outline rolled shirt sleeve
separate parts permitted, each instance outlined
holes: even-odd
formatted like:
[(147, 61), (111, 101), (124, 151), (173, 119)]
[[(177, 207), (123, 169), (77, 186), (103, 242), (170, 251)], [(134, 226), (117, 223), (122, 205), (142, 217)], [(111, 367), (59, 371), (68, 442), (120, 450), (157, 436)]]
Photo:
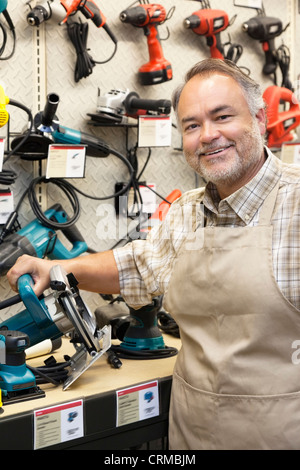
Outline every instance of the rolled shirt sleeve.
[(199, 206), (200, 197), (204, 192), (198, 189), (187, 193), (173, 203), (169, 211), (165, 220), (157, 226), (152, 228), (149, 233), (146, 240), (135, 240), (122, 247), (113, 250), (119, 272), (120, 292), (127, 304), (134, 308), (139, 308), (150, 303), (153, 297), (163, 295), (166, 291), (170, 278), (174, 260), (183, 242), (189, 232), (195, 230), (196, 222), (196, 214), (195, 207)]

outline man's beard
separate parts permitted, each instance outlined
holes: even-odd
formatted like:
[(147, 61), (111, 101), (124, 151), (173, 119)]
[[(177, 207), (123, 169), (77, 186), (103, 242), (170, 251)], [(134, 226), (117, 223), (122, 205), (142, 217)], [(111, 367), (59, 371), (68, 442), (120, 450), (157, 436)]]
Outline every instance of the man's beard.
[[(184, 150), (184, 154), (188, 164), (207, 182), (209, 181), (215, 184), (230, 184), (236, 181), (244, 175), (248, 171), (250, 167), (255, 165), (260, 159), (263, 151), (263, 141), (257, 121), (253, 120), (252, 128), (244, 132), (242, 143), (236, 145), (235, 142), (229, 140), (224, 143), (220, 141), (214, 144), (204, 146), (193, 153)], [(226, 165), (226, 156), (222, 157), (217, 154), (215, 159), (211, 157), (209, 162), (205, 161), (205, 157), (201, 157), (201, 153), (211, 152), (218, 147), (226, 147), (230, 145), (236, 150), (232, 154)], [(220, 168), (220, 165), (223, 161), (224, 163)]]

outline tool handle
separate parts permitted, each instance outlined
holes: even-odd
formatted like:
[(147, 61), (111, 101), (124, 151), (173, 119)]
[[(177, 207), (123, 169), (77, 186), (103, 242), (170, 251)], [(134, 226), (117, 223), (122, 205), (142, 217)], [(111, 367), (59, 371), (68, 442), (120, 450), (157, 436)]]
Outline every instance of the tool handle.
[[(67, 239), (72, 245), (72, 249), (69, 249), (63, 245), (63, 244), (60, 240), (56, 239), (53, 249), (47, 255), (48, 258), (53, 259), (67, 259), (74, 258), (87, 251), (87, 245), (78, 229), (75, 224), (74, 224), (69, 227), (62, 228), (62, 232)], [(68, 220), (66, 213), (63, 209), (59, 203), (52, 206), (49, 210), (45, 212), (45, 216), (50, 219), (55, 219), (59, 223), (64, 223)]]
[(220, 38), (220, 33), (216, 33), (215, 35), (207, 37), (207, 44), (210, 48), (211, 56), (213, 58), (220, 59), (224, 59), (223, 55), (224, 51)]
[(59, 102), (59, 97), (56, 93), (52, 93), (47, 95), (47, 100), (44, 109), (42, 113), (41, 120), (42, 125), (47, 126), (51, 126), (52, 123), (54, 119), (55, 115)]
[(277, 62), (276, 58), (275, 49), (274, 39), (270, 39), (269, 41), (266, 41), (262, 43), (262, 47), (265, 54), (265, 63), (263, 67), (263, 72), (265, 75), (269, 75), (275, 72), (277, 66)]
[(152, 24), (148, 26), (143, 27), (145, 37), (146, 35), (147, 40), (149, 57), (150, 59), (150, 63), (154, 63), (154, 64), (164, 59), (164, 56), (161, 44), (158, 28), (157, 24)]
[(23, 274), (18, 280), (18, 290), (21, 298), (26, 308), (31, 314), (32, 318), (36, 324), (41, 327), (45, 327), (50, 321), (48, 312), (44, 306), (42, 302), (40, 302), (33, 289), (34, 283), (32, 277), (28, 274)]
[(105, 24), (106, 20), (105, 16), (103, 14), (93, 0), (82, 0), (80, 4), (78, 9), (82, 12), (87, 19), (91, 19), (93, 22), (97, 27), (101, 27)]
[(171, 111), (171, 100), (162, 100), (140, 99), (137, 93), (132, 92), (127, 95), (124, 101), (124, 105), (127, 113), (130, 114), (134, 114), (138, 110), (148, 110), (157, 111), (164, 114), (169, 114)]
[(52, 255), (53, 259), (67, 259), (74, 258), (87, 251), (87, 245), (76, 226), (72, 224), (72, 226), (63, 230), (62, 231), (66, 237), (72, 245), (72, 247), (69, 251), (62, 243), (57, 244), (56, 242)]

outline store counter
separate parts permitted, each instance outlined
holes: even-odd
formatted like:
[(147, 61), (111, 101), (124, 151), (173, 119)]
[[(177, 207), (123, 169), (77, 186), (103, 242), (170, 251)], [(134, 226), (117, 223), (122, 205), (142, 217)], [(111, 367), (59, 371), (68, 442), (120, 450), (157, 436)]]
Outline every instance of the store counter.
[[(129, 449), (167, 436), (169, 403), (173, 370), (177, 355), (166, 359), (140, 360), (122, 359), (122, 367), (118, 369), (112, 368), (103, 355), (73, 383), (64, 391), (61, 386), (47, 384), (38, 386), (46, 393), (44, 397), (16, 403), (6, 404), (0, 409), (0, 450), (63, 449), (91, 450), (96, 449), (115, 450)], [(65, 338), (61, 348), (53, 354), (57, 362), (63, 362), (65, 353), (72, 356), (76, 350)], [(180, 349), (180, 340), (169, 335), (164, 335), (165, 345)], [(28, 360), (27, 364), (33, 367), (44, 366), (44, 361), (48, 355)]]

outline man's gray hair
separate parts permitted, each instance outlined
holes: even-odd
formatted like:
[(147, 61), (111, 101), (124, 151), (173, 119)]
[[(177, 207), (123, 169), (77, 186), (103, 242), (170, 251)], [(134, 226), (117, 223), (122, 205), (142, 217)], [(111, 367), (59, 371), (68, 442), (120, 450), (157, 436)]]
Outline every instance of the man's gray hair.
[(260, 109), (265, 109), (265, 103), (263, 99), (261, 88), (259, 84), (243, 72), (234, 62), (227, 60), (209, 58), (197, 63), (186, 73), (184, 82), (174, 90), (172, 97), (172, 105), (178, 119), (178, 105), (181, 94), (184, 87), (187, 82), (196, 75), (201, 76), (209, 76), (217, 73), (232, 77), (241, 87), (249, 107), (249, 111), (254, 118)]

